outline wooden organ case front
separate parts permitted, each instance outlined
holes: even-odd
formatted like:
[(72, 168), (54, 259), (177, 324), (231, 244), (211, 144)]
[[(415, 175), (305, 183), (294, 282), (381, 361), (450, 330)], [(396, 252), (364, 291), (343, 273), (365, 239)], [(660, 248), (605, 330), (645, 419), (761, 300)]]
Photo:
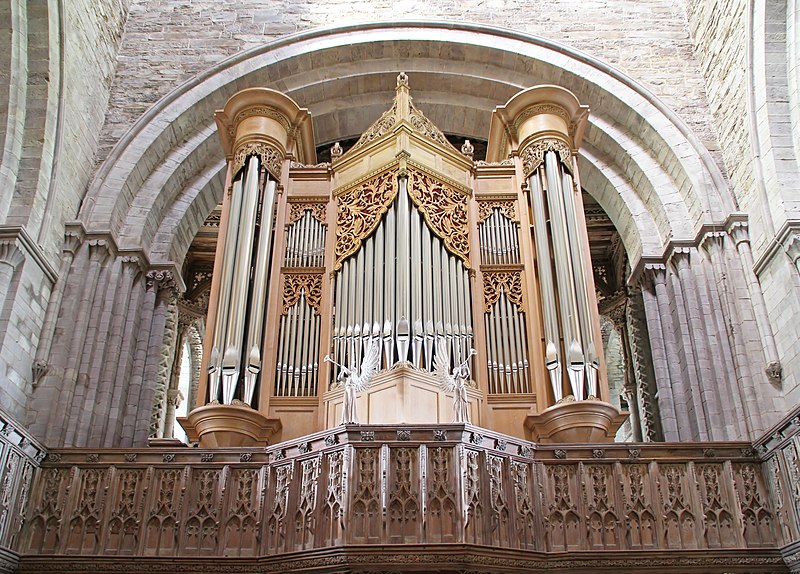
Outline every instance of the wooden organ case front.
[(358, 367), (370, 348), (378, 346), (378, 372), (356, 400), (361, 423), (373, 424), (433, 424), (453, 422), (453, 397), (444, 391), (435, 373), (436, 356), (444, 356), (450, 368), (467, 362), (471, 376), (466, 395), (471, 423), (514, 436), (547, 442), (610, 440), (624, 417), (611, 406), (598, 348), (599, 326), (575, 156), (588, 112), (570, 92), (553, 86), (526, 89), (493, 113), (488, 161), (474, 162), (468, 141), (459, 153), (411, 101), (407, 75), (398, 75), (395, 102), (345, 153), (337, 143), (331, 150), (331, 163), (316, 164), (310, 115), (289, 98), (272, 90), (256, 88), (239, 91), (216, 116), (229, 167), (216, 255), (198, 405), (182, 422), (190, 438), (204, 446), (242, 446), (293, 439), (340, 424), (344, 398), (342, 365)]

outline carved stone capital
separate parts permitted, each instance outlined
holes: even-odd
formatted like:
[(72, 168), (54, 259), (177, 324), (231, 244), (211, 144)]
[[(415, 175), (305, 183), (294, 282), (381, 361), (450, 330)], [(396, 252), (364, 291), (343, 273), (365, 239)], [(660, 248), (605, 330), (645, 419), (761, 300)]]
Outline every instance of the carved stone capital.
[(40, 360), (35, 360), (31, 368), (32, 369), (33, 383), (34, 389), (40, 383), (49, 370), (49, 365), (45, 360), (39, 359)]
[(745, 221), (734, 221), (729, 224), (727, 230), (729, 235), (732, 239), (737, 247), (738, 248), (741, 243), (749, 243), (750, 239), (749, 234), (749, 224)]
[(702, 239), (700, 245), (709, 255), (715, 255), (723, 245), (725, 239), (726, 233), (722, 231), (707, 232)]
[(782, 378), (782, 366), (780, 361), (773, 361), (768, 364), (765, 369), (765, 372), (770, 382), (775, 385), (780, 385)]
[(146, 288), (148, 291), (153, 290), (157, 293), (166, 289), (171, 290), (173, 295), (177, 296), (177, 289), (172, 272), (167, 270), (152, 270), (147, 272), (146, 277)]
[(673, 251), (669, 258), (669, 264), (673, 266), (678, 271), (689, 268), (691, 263), (691, 249), (688, 247), (676, 247)]
[(178, 389), (169, 389), (167, 392), (167, 404), (177, 409), (180, 405), (181, 401), (185, 398), (182, 392)]
[(64, 252), (67, 252), (74, 256), (84, 239), (84, 234), (74, 229), (68, 229), (65, 234), (63, 249)]
[(111, 254), (111, 247), (106, 239), (94, 238), (96, 239), (90, 239), (87, 243), (89, 250), (90, 261), (97, 263), (101, 265), (104, 264)]
[(656, 263), (649, 263), (644, 266), (643, 279), (651, 282), (653, 286), (666, 284), (666, 267), (664, 264)]

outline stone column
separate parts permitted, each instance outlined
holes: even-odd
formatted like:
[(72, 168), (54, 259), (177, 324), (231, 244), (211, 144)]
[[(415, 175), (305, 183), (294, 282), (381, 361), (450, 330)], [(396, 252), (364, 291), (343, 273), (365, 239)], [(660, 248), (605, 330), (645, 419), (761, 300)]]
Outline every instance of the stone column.
[[(742, 221), (735, 221), (728, 225), (728, 232), (734, 243), (740, 259), (755, 317), (755, 321), (763, 344), (763, 348), (766, 361), (765, 372), (771, 383), (779, 386), (782, 376), (782, 370), (771, 324), (768, 315), (763, 293), (757, 277), (754, 271), (754, 262), (750, 244), (748, 224)], [(797, 256), (794, 262), (800, 261), (800, 240), (797, 244)]]
[[(155, 270), (148, 273), (148, 279), (153, 281), (156, 297), (143, 374), (143, 382), (139, 390), (138, 407), (135, 416), (135, 427), (134, 444), (139, 445), (146, 444), (148, 438), (153, 433), (153, 413), (156, 402), (163, 408), (166, 398), (166, 392), (177, 324), (177, 301), (178, 293), (173, 276), (170, 271)], [(162, 413), (159, 420), (164, 418)]]
[(48, 361), (65, 289), (67, 282), (67, 278), (73, 263), (75, 255), (83, 240), (83, 234), (81, 230), (75, 229), (68, 229), (65, 235), (65, 240), (58, 272), (58, 278), (55, 284), (48, 303), (33, 366), (33, 388), (37, 386), (49, 369)]
[(664, 264), (647, 264), (645, 268), (642, 283), (642, 295), (645, 314), (647, 321), (654, 373), (660, 399), (661, 417), (665, 440), (695, 440), (698, 433), (696, 422), (687, 415), (692, 399), (684, 385), (680, 364), (681, 358), (678, 352), (677, 338), (674, 327), (667, 288), (667, 272)]
[(79, 370), (87, 337), (89, 324), (92, 317), (100, 274), (111, 253), (110, 246), (106, 239), (92, 238), (84, 243), (84, 249), (89, 252), (84, 266), (79, 264), (79, 269), (72, 269), (76, 277), (81, 276), (78, 298), (71, 306), (69, 315), (72, 320), (68, 326), (62, 323), (67, 334), (68, 347), (60, 350), (66, 352), (60, 357), (63, 368), (56, 387), (56, 396), (50, 398), (50, 415), (46, 418), (39, 416), (40, 420), (46, 420), (46, 426), (40, 432), (47, 444), (71, 446), (65, 441), (68, 434), (73, 435), (72, 425), (78, 422), (74, 410), (74, 399), (79, 381)]
[(657, 441), (663, 439), (663, 435), (660, 402), (656, 397), (657, 389), (653, 366), (654, 362), (648, 336), (648, 328), (643, 297), (642, 293), (637, 291), (629, 295), (625, 311), (625, 318), (624, 341), (630, 354), (634, 375), (633, 388), (640, 411), (641, 440), (648, 441)]

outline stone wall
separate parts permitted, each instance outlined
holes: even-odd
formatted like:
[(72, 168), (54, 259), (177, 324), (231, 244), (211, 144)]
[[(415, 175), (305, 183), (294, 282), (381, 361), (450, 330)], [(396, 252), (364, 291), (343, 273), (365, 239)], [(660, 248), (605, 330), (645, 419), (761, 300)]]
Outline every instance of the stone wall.
[(794, 2), (766, 0), (752, 3), (739, 0), (688, 0), (687, 15), (695, 46), (695, 52), (706, 80), (710, 108), (722, 143), (722, 153), (740, 209), (748, 214), (755, 269), (764, 295), (768, 317), (774, 330), (775, 350), (784, 371), (780, 385), (787, 406), (795, 405), (800, 399), (800, 347), (796, 326), (800, 320), (800, 274), (786, 255), (793, 236), (797, 237), (800, 224), (797, 148), (798, 91), (796, 81), (796, 34)]
[(59, 259), (64, 243), (64, 223), (76, 217), (91, 174), (100, 130), (103, 124), (127, 8), (125, 0), (78, 0), (31, 3), (14, 0), (0, 9), (0, 22), (4, 31), (0, 36), (0, 63), (5, 75), (0, 80), (0, 185), (3, 191), (0, 197), (0, 289), (3, 303), (0, 307), (0, 406), (16, 417), (24, 420), (26, 403), (35, 382), (34, 366), (51, 290), (58, 274)]
[[(702, 76), (694, 56), (682, 3), (671, 0), (645, 0), (634, 2), (623, 0), (557, 0), (546, 3), (533, 3), (510, 0), (438, 0), (430, 2), (366, 1), (333, 0), (329, 2), (303, 1), (265, 4), (257, 0), (237, 0), (224, 3), (208, 0), (187, 3), (176, 0), (133, 0), (131, 4), (99, 159), (104, 158), (112, 145), (150, 105), (181, 82), (229, 56), (293, 33), (321, 26), (350, 24), (366, 20), (426, 19), (467, 21), (509, 28), (566, 43), (614, 65), (643, 83), (676, 110), (710, 149), (718, 149), (713, 129), (709, 120)], [(538, 81), (531, 76), (530, 85)]]
[(708, 101), (721, 144), (721, 151), (733, 190), (742, 208), (746, 210), (755, 207), (753, 167), (753, 159), (748, 121), (746, 60), (746, 2), (739, 0), (690, 0), (686, 3), (689, 26), (695, 45), (695, 53), (705, 79)]

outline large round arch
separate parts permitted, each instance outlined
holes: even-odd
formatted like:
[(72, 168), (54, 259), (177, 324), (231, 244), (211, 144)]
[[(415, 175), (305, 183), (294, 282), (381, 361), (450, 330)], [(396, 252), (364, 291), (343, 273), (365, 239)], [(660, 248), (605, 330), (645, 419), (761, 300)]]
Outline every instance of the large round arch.
[(121, 249), (142, 250), (152, 264), (181, 263), (198, 227), (222, 196), (225, 163), (213, 125), (213, 114), (234, 92), (250, 86), (265, 86), (280, 90), (311, 111), (319, 144), (359, 135), (391, 101), (397, 71), (409, 73), (415, 102), (444, 132), (482, 139), (487, 136), (491, 111), (521, 89), (544, 82), (567, 87), (592, 109), (580, 160), (584, 188), (591, 192), (616, 224), (633, 266), (647, 258), (661, 258), (670, 241), (693, 241), (705, 226), (719, 224), (736, 208), (734, 199), (708, 151), (674, 113), (636, 81), (594, 58), (559, 43), (503, 29), (452, 22), (405, 22), (365, 24), (300, 33), (234, 56), (173, 90), (141, 117), (110, 153), (93, 179), (79, 217), (88, 231), (110, 231)]

